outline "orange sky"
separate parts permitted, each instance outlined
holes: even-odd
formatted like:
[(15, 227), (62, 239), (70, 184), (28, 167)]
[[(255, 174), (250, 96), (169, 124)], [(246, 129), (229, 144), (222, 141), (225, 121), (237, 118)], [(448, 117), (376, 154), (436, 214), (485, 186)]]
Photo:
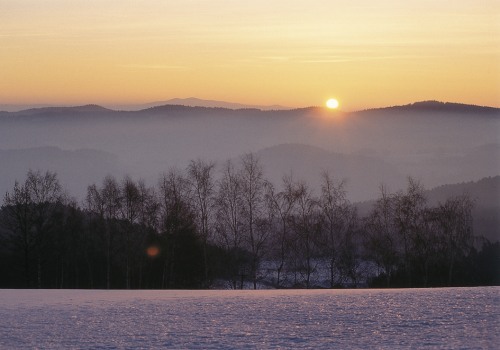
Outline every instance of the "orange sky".
[(7, 0), (0, 3), (0, 104), (20, 104), (35, 103), (68, 104), (97, 103), (101, 104), (136, 103), (190, 97), (254, 104), (279, 104), (294, 107), (320, 105), (329, 97), (336, 97), (345, 110), (401, 104), (430, 99), (500, 107), (500, 2), (495, 0), (475, 1), (414, 0), (350, 1), (317, 0), (313, 1), (275, 0), (236, 1), (232, 0), (135, 1), (101, 0)]

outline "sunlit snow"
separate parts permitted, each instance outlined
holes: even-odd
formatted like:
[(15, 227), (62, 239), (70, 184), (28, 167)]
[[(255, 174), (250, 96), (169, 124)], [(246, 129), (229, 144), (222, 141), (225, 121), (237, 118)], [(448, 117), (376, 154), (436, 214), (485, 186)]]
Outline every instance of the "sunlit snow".
[(0, 349), (25, 349), (29, 348), (52, 349), (134, 349), (171, 348), (175, 349), (290, 348), (314, 349), (339, 348), (493, 348), (500, 343), (500, 287), (483, 288), (414, 289), (396, 290), (292, 290), (230, 291), (129, 291), (61, 290), (0, 290)]

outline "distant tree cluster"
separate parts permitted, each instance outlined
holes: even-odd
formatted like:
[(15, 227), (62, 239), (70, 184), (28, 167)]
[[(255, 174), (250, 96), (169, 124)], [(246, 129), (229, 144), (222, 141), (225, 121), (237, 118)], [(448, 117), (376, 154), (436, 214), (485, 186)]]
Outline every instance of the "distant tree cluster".
[(382, 187), (380, 197), (367, 216), (359, 218), (356, 208), (347, 198), (344, 183), (334, 180), (328, 172), (323, 174), (320, 195), (315, 195), (307, 183), (285, 176), (278, 188), (267, 181), (258, 159), (252, 154), (246, 154), (236, 162), (227, 161), (216, 175), (216, 164), (199, 160), (190, 162), (186, 169), (173, 169), (161, 175), (157, 186), (150, 187), (127, 176), (120, 180), (108, 175), (102, 183), (89, 186), (85, 200), (79, 205), (66, 194), (55, 173), (29, 171), (24, 183), (17, 182), (5, 196), (0, 214), (0, 288), (113, 288), (135, 289), (192, 288), (330, 288), (350, 286), (403, 287), (482, 285), (499, 285), (500, 244), (477, 238), (472, 231), (472, 200), (464, 195), (448, 199), (434, 208), (428, 205), (421, 185), (410, 177), (406, 191), (389, 193)]

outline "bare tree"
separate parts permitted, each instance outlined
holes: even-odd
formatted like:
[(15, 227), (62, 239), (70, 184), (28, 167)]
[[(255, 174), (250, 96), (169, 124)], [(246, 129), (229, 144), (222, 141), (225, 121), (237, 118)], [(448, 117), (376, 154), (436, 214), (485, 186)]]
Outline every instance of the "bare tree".
[(398, 233), (394, 218), (394, 199), (387, 191), (385, 187), (381, 186), (380, 190), (381, 194), (369, 216), (365, 219), (364, 230), (366, 235), (365, 242), (367, 254), (369, 259), (375, 262), (379, 269), (382, 269), (386, 277), (387, 286), (390, 286), (392, 276), (394, 271), (399, 265), (402, 253), (401, 252)]
[(143, 180), (139, 180), (137, 184), (138, 192), (139, 192), (138, 203), (139, 214), (138, 223), (139, 235), (137, 245), (144, 249), (140, 251), (139, 260), (139, 279), (138, 284), (140, 289), (143, 285), (143, 267), (146, 261), (148, 248), (147, 241), (150, 236), (155, 236), (159, 230), (159, 217), (160, 207), (157, 195), (154, 187), (147, 187)]
[(244, 225), (247, 242), (251, 256), (251, 271), (250, 271), (254, 289), (257, 289), (257, 273), (261, 256), (262, 255), (265, 242), (268, 235), (267, 224), (265, 209), (265, 196), (266, 180), (264, 179), (262, 167), (254, 154), (250, 153), (245, 155), (241, 159), (242, 168), (241, 177), (241, 191), (243, 208)]
[(188, 167), (188, 179), (190, 187), (191, 197), (194, 208), (194, 212), (198, 231), (201, 236), (203, 247), (204, 271), (205, 282), (208, 283), (209, 277), (207, 251), (207, 246), (212, 234), (212, 229), (214, 217), (215, 185), (213, 174), (215, 163), (207, 163), (201, 160), (197, 160), (190, 163)]
[(439, 249), (441, 245), (440, 239), (441, 233), (440, 216), (440, 212), (439, 208), (427, 208), (424, 210), (423, 217), (422, 226), (417, 235), (413, 236), (412, 249), (412, 256), (415, 265), (415, 269), (419, 269), (418, 273), (422, 278), (422, 283), (423, 287), (428, 287), (429, 279), (432, 266), (436, 267), (439, 263)]
[(242, 212), (243, 202), (241, 190), (242, 186), (241, 174), (235, 169), (234, 165), (231, 161), (227, 161), (224, 167), (222, 176), (218, 184), (218, 188), (216, 198), (216, 228), (220, 244), (228, 251), (230, 258), (230, 273), (231, 285), (233, 289), (237, 288), (238, 275), (241, 275), (241, 281), (240, 288), (243, 288), (243, 271), (239, 271), (242, 267), (239, 255), (243, 247), (243, 225)]
[(7, 192), (4, 199), (4, 208), (7, 214), (8, 220), (7, 220), (13, 240), (22, 247), (24, 254), (24, 262), (25, 282), (27, 287), (31, 286), (30, 280), (32, 271), (32, 263), (31, 263), (33, 252), (36, 256), (36, 279), (38, 288), (42, 288), (42, 260), (47, 237), (53, 223), (54, 214), (57, 209), (65, 200), (65, 196), (56, 174), (48, 171), (43, 174), (39, 171), (28, 170), (26, 181), (22, 185), (16, 182), (12, 192)]
[(88, 209), (97, 215), (103, 222), (105, 230), (106, 262), (106, 287), (108, 290), (111, 286), (111, 275), (114, 244), (114, 236), (115, 232), (114, 225), (120, 214), (121, 202), (121, 195), (119, 186), (115, 178), (111, 176), (106, 176), (103, 182), (102, 188), (99, 188), (94, 184), (88, 187), (86, 200)]
[(120, 210), (120, 217), (124, 225), (125, 241), (125, 281), (126, 289), (130, 289), (131, 285), (131, 278), (130, 274), (131, 266), (131, 242), (134, 229), (134, 225), (138, 222), (140, 213), (140, 193), (137, 184), (127, 175), (122, 181), (120, 187), (120, 197), (121, 201)]
[(266, 192), (266, 200), (271, 222), (277, 221), (277, 225), (274, 236), (272, 238), (271, 247), (274, 247), (275, 254), (272, 256), (277, 259), (277, 265), (276, 269), (277, 273), (276, 287), (280, 288), (282, 281), (282, 274), (284, 273), (285, 265), (290, 254), (291, 244), (292, 239), (291, 234), (292, 217), (297, 198), (297, 190), (295, 185), (291, 176), (284, 176), (282, 180), (282, 191), (276, 192), (272, 184), (268, 184)]
[(328, 261), (330, 288), (334, 287), (336, 283), (336, 271), (343, 271), (342, 275), (346, 275), (352, 279), (356, 279), (355, 268), (357, 258), (355, 253), (357, 242), (354, 241), (354, 237), (357, 221), (356, 209), (347, 199), (343, 181), (336, 183), (328, 172), (324, 172), (322, 176), (323, 178), (321, 189), (320, 205), (324, 222), (324, 235), (323, 239), (322, 250)]
[(139, 180), (137, 184), (139, 195), (138, 202), (139, 200), (139, 222), (143, 228), (144, 227), (154, 230), (158, 230), (158, 218), (160, 206), (158, 201), (157, 194), (154, 187), (147, 187), (143, 180)]
[(448, 285), (451, 286), (453, 281), (453, 274), (456, 261), (469, 253), (473, 246), (474, 240), (472, 224), (472, 209), (474, 205), (473, 201), (467, 195), (463, 195), (448, 199), (445, 203), (440, 205), (438, 209), (439, 217), (439, 224), (441, 228), (441, 238), (443, 243), (444, 249), (443, 253), (446, 258), (448, 267)]
[(413, 244), (417, 236), (421, 236), (423, 227), (424, 213), (426, 209), (426, 200), (423, 186), (417, 181), (410, 177), (408, 177), (408, 184), (406, 192), (400, 192), (395, 195), (394, 200), (394, 216), (395, 224), (402, 239), (404, 250), (404, 266), (407, 276), (407, 282), (410, 287), (413, 283), (412, 278), (412, 269), (413, 271), (412, 260)]
[[(295, 236), (295, 243), (296, 265), (294, 270), (300, 272), (303, 276), (306, 288), (310, 288), (311, 284), (311, 278), (313, 273), (316, 269), (317, 263), (314, 259), (317, 255), (318, 246), (321, 229), (321, 224), (318, 199), (313, 196), (312, 192), (306, 183), (302, 181), (296, 184), (296, 202), (295, 211), (293, 219), (293, 224)], [(295, 283), (297, 283), (296, 276)]]
[(36, 233), (32, 230), (34, 219), (33, 209), (29, 192), (24, 185), (16, 181), (12, 192), (7, 192), (4, 199), (4, 204), (2, 209), (5, 214), (3, 221), (4, 226), (7, 228), (10, 235), (9, 239), (16, 246), (20, 247), (23, 252), (24, 273), (25, 287), (30, 288), (31, 284), (32, 262), (31, 264), (33, 250), (35, 249)]
[(181, 171), (177, 169), (171, 169), (167, 174), (163, 174), (160, 180), (159, 187), (159, 193), (161, 213), (161, 233), (165, 240), (167, 250), (164, 255), (165, 261), (163, 272), (162, 283), (163, 287), (167, 288), (174, 287), (183, 283), (175, 278), (179, 276), (178, 271), (185, 268), (191, 268), (191, 266), (183, 266), (179, 265), (184, 258), (179, 251), (184, 247), (182, 245), (186, 238), (194, 239), (195, 234), (194, 215), (189, 204), (189, 184), (187, 179)]

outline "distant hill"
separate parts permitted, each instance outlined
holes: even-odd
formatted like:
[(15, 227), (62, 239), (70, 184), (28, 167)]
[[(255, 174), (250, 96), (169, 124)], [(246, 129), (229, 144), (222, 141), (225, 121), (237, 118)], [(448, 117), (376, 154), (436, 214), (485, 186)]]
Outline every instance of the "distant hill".
[(304, 180), (318, 195), (321, 187), (321, 178), (322, 172), (327, 171), (338, 181), (345, 180), (349, 198), (354, 201), (376, 196), (380, 183), (389, 183), (397, 189), (405, 184), (405, 176), (401, 175), (395, 167), (378, 158), (359, 155), (350, 155), (327, 151), (318, 147), (301, 144), (282, 144), (261, 150), (256, 153), (263, 166), (266, 175), (279, 189), (283, 175), (292, 175), (295, 180)]
[[(248, 105), (218, 101), (204, 100), (193, 98), (177, 99), (141, 105), (137, 105), (138, 109), (130, 110), (112, 109), (93, 104), (80, 106), (62, 107), (53, 107), (47, 106), (16, 111), (0, 111), (0, 117), (10, 116), (23, 117), (50, 117), (55, 118), (63, 116), (87, 116), (100, 117), (109, 116), (132, 117), (141, 117), (161, 114), (165, 117), (176, 115), (195, 115), (220, 114), (238, 116), (258, 115), (265, 116), (286, 116), (299, 114), (316, 115), (329, 115), (330, 112), (321, 107), (310, 107), (293, 109), (277, 105), (266, 106)], [(377, 108), (345, 113), (335, 112), (344, 115), (367, 115), (371, 114), (378, 115), (382, 114), (387, 115), (406, 113), (410, 112), (425, 115), (431, 113), (464, 114), (500, 117), (500, 108), (446, 102), (430, 101), (423, 101), (406, 105)]]
[(248, 108), (264, 110), (286, 110), (291, 108), (279, 105), (256, 105), (236, 103), (223, 101), (199, 99), (194, 97), (188, 98), (176, 98), (163, 101), (160, 101), (142, 104), (130, 105), (121, 105), (109, 106), (113, 109), (132, 111), (142, 110), (153, 107), (168, 105), (179, 105), (193, 107), (202, 107), (234, 109), (246, 109)]
[(473, 210), (474, 228), (475, 235), (485, 236), (492, 241), (500, 241), (500, 176), (495, 176), (486, 178), (473, 182), (473, 181), (452, 185), (443, 185), (428, 191), (428, 195), (429, 203), (433, 205), (445, 202), (446, 198), (463, 194), (468, 194), (475, 202), (475, 206)]
[(211, 116), (222, 117), (227, 116), (236, 117), (261, 117), (280, 116), (285, 117), (302, 116), (306, 113), (314, 113), (315, 108), (292, 109), (277, 109), (263, 110), (258, 108), (246, 106), (245, 108), (233, 109), (225, 107), (191, 106), (179, 104), (162, 104), (147, 107), (143, 109), (135, 110), (118, 110), (110, 109), (97, 105), (90, 105), (66, 107), (46, 107), (34, 108), (11, 112), (5, 111), (0, 111), (0, 120), (55, 120), (75, 120), (78, 118), (84, 118), (87, 120), (102, 120), (107, 119), (122, 120), (139, 120), (147, 118), (164, 119), (176, 117), (200, 117), (205, 118)]
[(0, 112), (0, 118), (8, 121), (17, 120), (43, 121), (69, 120), (78, 121), (78, 118), (101, 118), (109, 116), (116, 116), (121, 113), (98, 105), (84, 105), (82, 106), (60, 107), (44, 107), (34, 108), (13, 112)]
[(98, 105), (92, 104), (87, 105), (67, 107), (46, 107), (27, 109), (18, 113), (33, 114), (45, 114), (49, 113), (56, 114), (65, 114), (69, 113), (80, 114), (99, 113), (106, 112), (111, 112), (112, 110), (103, 107)]
[(57, 147), (42, 147), (38, 148), (34, 148), (7, 150), (0, 150), (0, 201), (3, 200), (3, 196), (5, 192), (11, 190), (15, 181), (23, 181), (28, 170), (39, 170), (43, 172), (48, 171), (56, 172), (64, 187), (70, 191), (70, 195), (76, 196), (80, 199), (84, 198), (86, 192), (87, 186), (95, 182), (101, 183), (105, 176), (110, 174), (120, 178), (125, 172), (123, 166), (115, 155), (106, 152), (89, 149), (82, 149), (71, 151), (61, 149)]
[[(474, 201), (475, 205), (473, 209), (473, 222), (474, 234), (478, 236), (483, 236), (492, 241), (500, 241), (500, 176), (486, 177), (478, 181), (472, 181), (455, 184), (447, 184), (426, 191), (426, 196), (429, 206), (436, 206), (440, 203), (444, 203), (447, 199), (466, 194)], [(362, 216), (366, 216), (375, 203), (375, 200), (357, 203), (358, 213)]]
[(384, 112), (433, 112), (456, 113), (492, 114), (496, 114), (500, 113), (500, 108), (457, 103), (433, 101), (421, 101), (410, 104), (371, 109), (360, 111), (355, 113)]
[[(92, 149), (117, 156), (124, 171), (152, 182), (156, 181), (160, 173), (174, 166), (183, 167), (191, 160), (199, 158), (221, 162), (248, 152), (260, 152), (267, 173), (279, 181), (284, 174), (293, 171), (297, 178), (304, 178), (317, 188), (322, 170), (330, 170), (335, 178), (348, 178), (348, 191), (354, 200), (367, 200), (374, 197), (380, 184), (384, 183), (392, 190), (400, 190), (406, 176), (418, 177), (429, 189), (447, 183), (457, 183), (500, 174), (500, 109), (435, 102), (419, 102), (411, 105), (351, 113), (344, 113), (317, 107), (287, 110), (262, 110), (254, 108), (234, 109), (219, 107), (194, 107), (172, 104), (151, 107), (135, 111), (117, 111), (95, 105), (37, 108), (14, 112), (0, 112), (0, 150), (43, 149), (47, 146), (70, 152), (81, 149)], [(13, 170), (8, 174), (20, 178), (25, 175), (25, 169), (36, 161), (42, 166), (57, 158), (69, 168), (78, 168), (78, 162), (54, 153), (53, 158), (41, 155), (39, 159), (20, 156), (19, 160), (27, 160), (16, 175)], [(8, 163), (2, 163), (3, 172), (12, 170)], [(87, 180), (81, 187), (89, 185)]]
[(436, 187), (428, 191), (427, 192), (428, 199), (431, 204), (441, 203), (451, 196), (455, 196), (462, 193), (469, 194), (472, 198), (476, 200), (476, 206), (481, 207), (497, 207), (500, 215), (500, 176), (490, 177), (484, 178), (478, 181), (472, 181), (455, 184), (448, 184)]
[(51, 107), (51, 105), (49, 104), (26, 104), (22, 105), (18, 104), (0, 104), (0, 112), (15, 112), (28, 109), (38, 108), (47, 107)]

